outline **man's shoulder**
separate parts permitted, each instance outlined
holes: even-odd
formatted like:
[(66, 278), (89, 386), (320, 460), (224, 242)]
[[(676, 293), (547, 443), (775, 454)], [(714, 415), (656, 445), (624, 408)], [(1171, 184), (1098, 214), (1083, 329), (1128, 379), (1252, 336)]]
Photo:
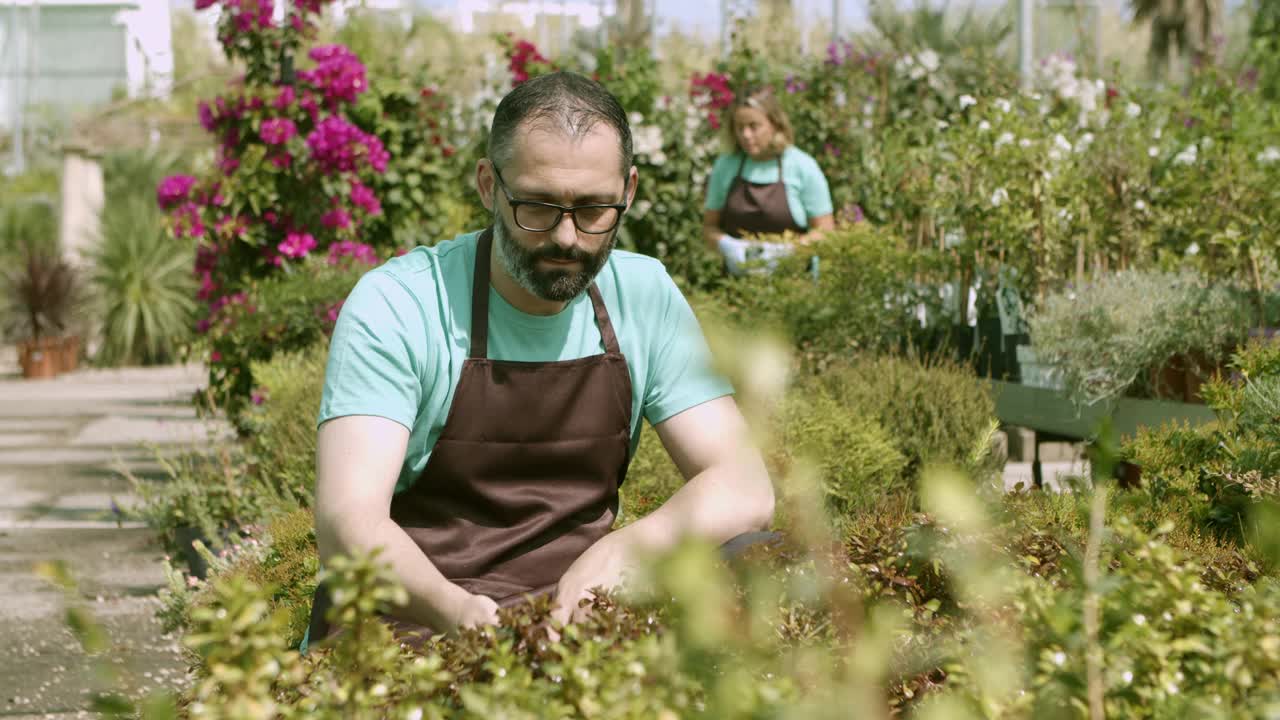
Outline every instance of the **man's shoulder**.
[(364, 274), (347, 301), (365, 312), (382, 313), (387, 306), (401, 307), (407, 302), (423, 307), (435, 307), (441, 294), (449, 293), (448, 286), (458, 277), (469, 277), (469, 270), (474, 253), (476, 233), (468, 233), (432, 246), (419, 246), (390, 260)]
[(392, 258), (377, 268), (374, 272), (383, 272), (403, 282), (425, 274), (430, 275), (438, 268), (451, 272), (453, 265), (467, 265), (474, 256), (479, 230), (460, 235), (432, 246), (418, 246), (400, 256)]
[(614, 280), (621, 290), (649, 290), (665, 285), (670, 281), (668, 273), (662, 262), (651, 256), (629, 251), (615, 249), (610, 253), (608, 264)]
[(616, 302), (625, 315), (646, 324), (659, 321), (666, 307), (683, 295), (662, 262), (650, 256), (627, 251), (615, 250), (611, 254), (606, 273), (602, 272), (599, 281), (599, 285), (604, 296), (612, 302)]

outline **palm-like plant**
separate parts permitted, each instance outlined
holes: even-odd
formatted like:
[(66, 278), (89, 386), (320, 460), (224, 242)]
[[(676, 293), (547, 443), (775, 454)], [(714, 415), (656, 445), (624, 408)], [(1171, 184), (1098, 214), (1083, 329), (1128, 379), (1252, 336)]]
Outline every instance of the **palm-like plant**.
[(1150, 71), (1154, 79), (1167, 79), (1171, 74), (1172, 65), (1175, 59), (1190, 56), (1200, 62), (1211, 60), (1215, 55), (1215, 26), (1223, 17), (1222, 0), (1129, 0), (1134, 22), (1150, 22), (1151, 34), (1148, 49), (1148, 62)]
[(101, 323), (101, 342), (95, 361), (106, 365), (155, 364), (173, 361), (182, 343), (189, 337), (196, 308), (194, 299), (196, 288), (192, 273), (193, 247), (168, 241), (162, 231), (162, 217), (149, 193), (145, 196), (134, 196), (107, 208), (103, 215), (100, 241), (91, 252), (93, 300)]
[(1008, 13), (984, 13), (971, 6), (962, 13), (954, 14), (946, 1), (935, 7), (929, 2), (923, 2), (910, 9), (902, 10), (893, 3), (877, 0), (871, 4), (869, 19), (874, 29), (895, 51), (912, 52), (930, 48), (944, 58), (971, 55), (986, 58), (999, 58), (1007, 49), (1007, 42), (1015, 29)]

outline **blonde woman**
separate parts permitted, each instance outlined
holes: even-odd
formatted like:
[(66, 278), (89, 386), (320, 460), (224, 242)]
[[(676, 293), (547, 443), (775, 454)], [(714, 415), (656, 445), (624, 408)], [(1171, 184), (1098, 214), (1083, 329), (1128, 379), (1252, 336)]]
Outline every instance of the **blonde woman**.
[(731, 274), (741, 274), (747, 260), (760, 259), (768, 262), (791, 251), (791, 244), (742, 240), (745, 234), (770, 234), (790, 231), (801, 235), (800, 242), (808, 242), (834, 227), (833, 207), (827, 180), (813, 157), (793, 145), (794, 135), (790, 122), (773, 93), (767, 89), (741, 94), (726, 111), (727, 144), (733, 149), (717, 159), (711, 171), (704, 210), (703, 233), (707, 245), (721, 253)]

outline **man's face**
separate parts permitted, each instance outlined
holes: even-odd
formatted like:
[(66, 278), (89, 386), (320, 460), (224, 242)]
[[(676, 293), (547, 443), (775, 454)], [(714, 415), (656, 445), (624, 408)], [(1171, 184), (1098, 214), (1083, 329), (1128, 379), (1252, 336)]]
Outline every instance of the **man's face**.
[[(517, 139), (509, 166), (497, 168), (512, 199), (552, 203), (566, 206), (629, 202), (634, 192), (634, 181), (627, 183), (620, 167), (619, 139), (615, 131), (599, 123), (589, 133), (574, 139), (555, 129), (535, 125)], [(567, 302), (583, 292), (601, 270), (616, 242), (618, 227), (600, 235), (578, 231), (571, 216), (565, 214), (553, 229), (543, 232), (529, 232), (516, 224), (512, 206), (495, 178), (492, 194), (495, 244), (502, 267), (523, 289), (544, 300)]]

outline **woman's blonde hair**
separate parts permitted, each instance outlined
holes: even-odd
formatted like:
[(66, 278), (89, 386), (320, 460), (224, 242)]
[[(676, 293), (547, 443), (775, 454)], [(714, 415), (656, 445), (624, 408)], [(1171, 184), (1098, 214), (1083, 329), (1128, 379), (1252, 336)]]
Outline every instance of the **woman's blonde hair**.
[(726, 148), (733, 153), (742, 151), (738, 144), (735, 117), (737, 109), (747, 107), (763, 112), (775, 131), (770, 147), (771, 151), (780, 154), (794, 142), (794, 131), (788, 117), (772, 90), (767, 88), (740, 93), (726, 110), (722, 124), (726, 133), (724, 140)]

